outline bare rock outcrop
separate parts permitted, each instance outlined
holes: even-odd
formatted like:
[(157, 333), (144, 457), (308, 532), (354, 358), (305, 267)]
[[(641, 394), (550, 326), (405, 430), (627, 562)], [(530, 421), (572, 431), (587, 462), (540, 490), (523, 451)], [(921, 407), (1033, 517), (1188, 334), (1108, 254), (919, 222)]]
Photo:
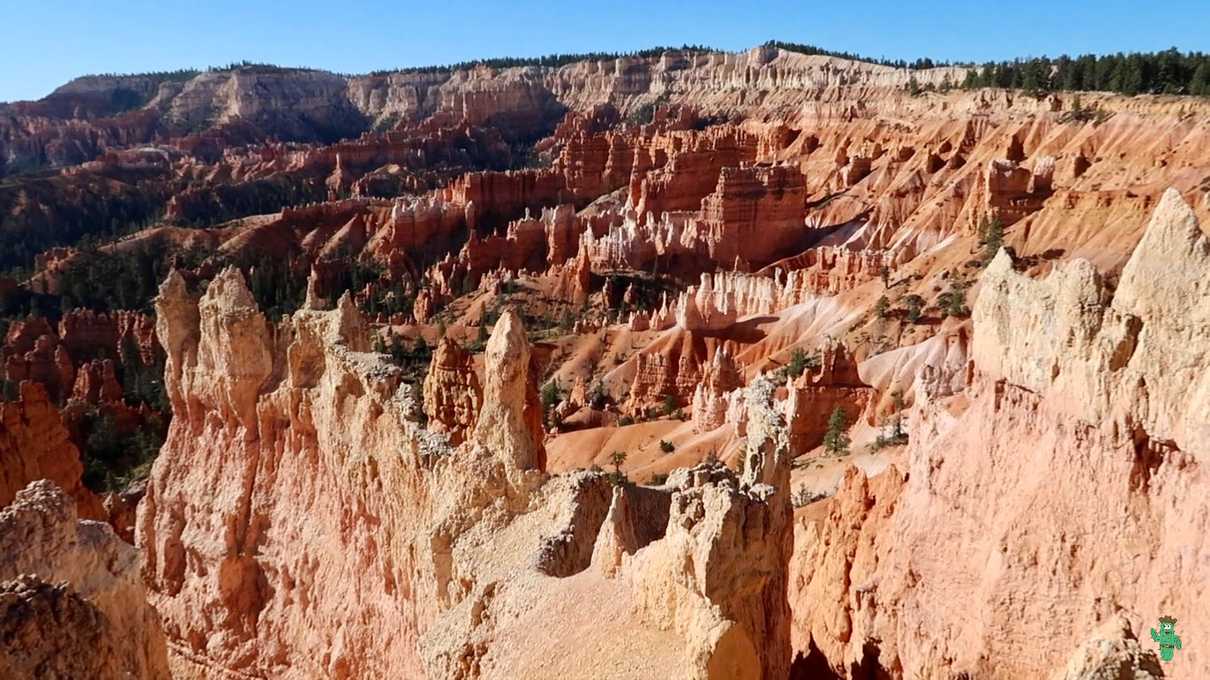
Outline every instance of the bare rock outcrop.
[(483, 408), (479, 413), (474, 435), (476, 442), (504, 463), (507, 470), (519, 473), (545, 470), (546, 462), (541, 406), (538, 399), (534, 367), (529, 343), (519, 316), (511, 307), (503, 313), (496, 324), (486, 346)]
[(1129, 623), (1120, 616), (1112, 616), (1073, 652), (1066, 666), (1053, 673), (1049, 680), (1120, 680), (1124, 678), (1131, 680), (1153, 680), (1166, 677), (1160, 661), (1154, 650), (1144, 648), (1132, 630)]
[[(1210, 259), (1210, 243), (1189, 206), (1175, 190), (1169, 190), (1156, 208), (1145, 233), (1123, 270), (1116, 291), (1111, 294), (1095, 268), (1085, 261), (1073, 261), (1039, 282), (1014, 273), (1010, 256), (1002, 250), (987, 271), (985, 286), (997, 294), (981, 296), (973, 311), (976, 329), (971, 353), (980, 370), (1027, 389), (1054, 395), (1055, 407), (1089, 423), (1120, 419), (1127, 428), (1142, 427), (1149, 438), (1164, 441), (1181, 451), (1196, 450), (1208, 432), (1204, 414), (1210, 413), (1210, 377), (1201, 369), (1204, 356), (1198, 341), (1210, 330), (1210, 312), (1203, 298), (1210, 281), (1204, 262)], [(1023, 300), (1027, 304), (1006, 302), (1009, 298)], [(1022, 350), (1005, 352), (1005, 346)]]
[(90, 361), (80, 366), (76, 373), (76, 379), (70, 395), (74, 399), (93, 404), (117, 401), (122, 398), (122, 388), (117, 379), (113, 360), (106, 359)]
[[(791, 658), (785, 572), (791, 541), (784, 421), (768, 424), (778, 435), (756, 439), (753, 463), (743, 481), (724, 468), (708, 466), (658, 488), (622, 487), (614, 492), (601, 472), (544, 475), (532, 353), (518, 315), (508, 310), (498, 321), (487, 346), (482, 408), (473, 434), (455, 449), (407, 417), (401, 371), (368, 349), (367, 329), (346, 297), (331, 311), (300, 309), (267, 334), (237, 271), (216, 277), (198, 300), (175, 274), (166, 281), (156, 304), (169, 365), (169, 390), (177, 413), (140, 507), (137, 536), (151, 599), (163, 616), (174, 673), (189, 678), (232, 672), (286, 677), (557, 678), (595, 674), (699, 678), (784, 678)], [(641, 668), (634, 668), (636, 649), (606, 643), (625, 630), (641, 651)], [(219, 367), (217, 349), (233, 349), (237, 337), (243, 345)], [(603, 644), (583, 645), (582, 629)], [(257, 357), (274, 357), (266, 374)], [(551, 624), (569, 633), (552, 637)]]
[(742, 380), (731, 354), (724, 348), (715, 352), (714, 357), (704, 366), (701, 382), (694, 391), (692, 406), (692, 415), (695, 431), (704, 433), (718, 428), (725, 422), (728, 403), (728, 396), (742, 385)]
[(106, 523), (78, 520), (74, 502), (50, 481), (42, 480), (27, 485), (0, 514), (0, 657), (0, 669), (8, 677), (73, 677), (167, 679), (169, 675), (165, 642), (158, 615), (146, 601), (135, 549), (118, 538)]
[(83, 470), (79, 450), (71, 441), (59, 411), (49, 400), (46, 390), (41, 383), (25, 381), (19, 385), (19, 400), (0, 403), (0, 506), (7, 505), (29, 483), (44, 479), (51, 481), (73, 498), (80, 516), (90, 519), (103, 519), (107, 515), (99, 498), (82, 483)]
[[(1178, 192), (1165, 193), (1112, 293), (1089, 263), (1071, 260), (1037, 281), (1015, 271), (1011, 257), (1002, 251), (986, 272), (974, 312), (974, 379), (964, 391), (941, 390), (917, 402), (912, 413), (906, 470), (886, 472), (867, 482), (855, 473), (836, 494), (829, 517), (809, 523), (796, 545), (795, 647), (804, 657), (816, 650), (836, 672), (884, 672), (903, 677), (968, 674), (991, 678), (1063, 676), (1069, 671), (1094, 677), (1120, 667), (1143, 676), (1155, 669), (1129, 631), (1147, 630), (1161, 614), (1177, 617), (1189, 638), (1207, 634), (1209, 623), (1199, 608), (1205, 588), (1173, 585), (1206, 583), (1204, 536), (1210, 520), (1206, 481), (1197, 462), (1205, 450), (1207, 356), (1197, 348), (1207, 332), (1209, 240)], [(1209, 657), (1190, 648), (1163, 672), (1199, 676), (1210, 672)], [(1116, 631), (1097, 631), (1114, 617), (1125, 623)]]
[[(419, 493), (399, 490), (419, 488), (421, 446), (406, 416), (409, 399), (400, 371), (381, 356), (370, 354), (368, 333), (347, 295), (330, 311), (302, 309), (270, 331), (237, 270), (226, 270), (214, 279), (199, 299), (175, 271), (163, 284), (156, 302), (158, 335), (167, 355), (166, 386), (175, 414), (140, 505), (136, 533), (150, 600), (163, 617), (174, 677), (208, 677), (229, 672), (289, 677), (419, 676), (421, 664), (415, 649), (418, 616), (413, 598), (416, 559), (408, 556), (415, 516), (422, 504)], [(375, 528), (401, 521), (398, 533)]]
[(8, 678), (95, 678), (99, 680), (115, 680), (145, 676), (132, 674), (120, 665), (118, 647), (123, 641), (124, 633), (113, 629), (99, 610), (64, 584), (53, 585), (31, 575), (23, 575), (18, 578), (0, 583), (0, 674)]
[(428, 416), (429, 430), (449, 432), (451, 445), (459, 445), (474, 427), (480, 411), (483, 396), (470, 354), (449, 337), (441, 339), (433, 356), (423, 387), (424, 413)]
[(690, 404), (696, 389), (702, 378), (703, 367), (708, 361), (712, 351), (717, 352), (720, 343), (718, 339), (678, 328), (675, 333), (669, 333), (643, 348), (633, 359), (635, 368), (628, 398), (624, 405), (624, 410), (637, 415), (664, 408), (672, 403), (676, 408)]
[(818, 446), (823, 440), (831, 414), (838, 408), (844, 412), (847, 425), (852, 425), (865, 413), (876, 392), (859, 377), (856, 362), (842, 343), (827, 343), (819, 352), (818, 368), (808, 368), (798, 377), (787, 382), (786, 416), (790, 431), (791, 449), (795, 455), (800, 455)]
[(702, 200), (701, 213), (710, 255), (715, 262), (722, 264), (735, 262), (736, 258), (763, 265), (789, 253), (803, 236), (806, 205), (806, 190), (803, 176), (797, 167), (789, 166), (760, 167), (754, 166), (743, 168), (726, 168), (721, 172), (714, 192)]

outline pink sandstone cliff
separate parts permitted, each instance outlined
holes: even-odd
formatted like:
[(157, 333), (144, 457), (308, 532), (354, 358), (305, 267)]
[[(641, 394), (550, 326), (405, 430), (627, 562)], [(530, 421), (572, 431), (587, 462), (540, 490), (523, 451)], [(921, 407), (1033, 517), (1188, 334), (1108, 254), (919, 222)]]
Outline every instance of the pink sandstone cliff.
[(0, 672), (6, 678), (58, 677), (121, 680), (132, 678), (168, 680), (169, 674), (164, 637), (157, 614), (146, 601), (146, 592), (140, 576), (138, 551), (118, 538), (108, 524), (78, 519), (75, 502), (48, 480), (39, 480), (22, 489), (0, 513)]
[[(850, 472), (826, 516), (806, 521), (796, 539), (792, 593), (796, 650), (821, 652), (833, 669), (883, 668), (896, 677), (966, 674), (981, 677), (1085, 677), (1070, 670), (1088, 666), (1088, 650), (1117, 650), (1101, 672), (1121, 665), (1142, 677), (1159, 677), (1152, 657), (1137, 652), (1159, 615), (1176, 616), (1190, 640), (1207, 634), (1199, 603), (1205, 601), (1205, 533), (1210, 517), (1204, 476), (1197, 461), (1208, 425), (1207, 357), (1198, 344), (1208, 331), (1210, 241), (1177, 191), (1163, 197), (1113, 291), (1087, 262), (1072, 260), (1038, 281), (1014, 272), (1010, 256), (1002, 250), (987, 270), (974, 312), (974, 379), (962, 392), (934, 388), (949, 381), (931, 379), (919, 385), (905, 466), (869, 480)], [(1210, 657), (1190, 646), (1164, 673), (1198, 678), (1210, 672)]]
[[(157, 304), (158, 330), (168, 356), (168, 386), (176, 415), (139, 512), (138, 535), (151, 601), (161, 614), (175, 677), (208, 677), (221, 673), (299, 677), (549, 678), (632, 672), (636, 658), (656, 677), (784, 678), (791, 656), (785, 573), (791, 544), (784, 423), (771, 422), (742, 479), (718, 466), (688, 471), (659, 489), (611, 485), (601, 473), (545, 474), (529, 346), (517, 315), (506, 310), (487, 343), (483, 404), (470, 439), (453, 449), (408, 418), (411, 396), (386, 358), (369, 352), (366, 325), (345, 296), (333, 311), (301, 310), (271, 328), (255, 305), (237, 270), (227, 269), (198, 297), (175, 272), (162, 286)], [(620, 507), (633, 502), (653, 524), (628, 528)], [(750, 579), (753, 563), (764, 576)]]

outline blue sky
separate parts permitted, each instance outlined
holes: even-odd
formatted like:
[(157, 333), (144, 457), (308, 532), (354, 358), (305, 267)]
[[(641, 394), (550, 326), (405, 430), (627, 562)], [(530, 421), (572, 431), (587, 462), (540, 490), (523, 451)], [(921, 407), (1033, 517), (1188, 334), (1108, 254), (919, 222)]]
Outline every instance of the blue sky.
[(890, 58), (990, 59), (1047, 54), (1165, 49), (1174, 45), (1184, 50), (1210, 51), (1210, 0), (1019, 0), (1015, 2), (874, 0), (773, 2), (671, 2), (619, 0), (478, 2), (389, 0), (260, 2), (227, 0), (106, 0), (0, 0), (0, 101), (39, 98), (76, 75), (100, 72), (133, 72), (224, 64), (243, 59), (351, 72), (497, 56), (519, 56), (588, 51), (624, 51), (662, 44), (697, 43), (728, 50), (747, 48), (771, 38)]

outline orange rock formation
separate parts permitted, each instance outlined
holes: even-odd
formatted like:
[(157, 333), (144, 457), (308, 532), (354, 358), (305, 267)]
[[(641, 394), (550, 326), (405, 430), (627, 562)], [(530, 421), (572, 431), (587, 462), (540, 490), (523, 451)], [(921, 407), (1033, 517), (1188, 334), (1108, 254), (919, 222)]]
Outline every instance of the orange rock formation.
[[(1163, 676), (1144, 632), (1161, 613), (1175, 616), (1187, 641), (1210, 637), (1204, 612), (1210, 496), (1198, 462), (1210, 432), (1210, 236), (1210, 105), (1189, 96), (1094, 94), (1051, 94), (950, 88), (965, 68), (902, 69), (761, 47), (739, 54), (679, 52), (541, 67), (442, 69), (351, 77), (297, 69), (212, 71), (162, 88), (138, 77), (86, 78), (0, 117), (0, 159), (73, 166), (38, 181), (15, 176), (0, 188), (5, 227), (47, 236), (29, 282), (3, 282), (4, 301), (54, 294), (85, 257), (64, 225), (106, 222), (88, 201), (134, 196), (172, 221), (102, 246), (105, 256), (174, 252), (151, 315), (70, 311), (56, 325), (35, 316), (11, 322), (3, 342), (4, 379), (20, 384), (19, 400), (0, 404), (0, 544), (0, 637), (22, 635), (29, 644), (0, 646), (0, 675), (45, 672), (94, 677), (369, 678), (1062, 678)], [(132, 509), (111, 495), (105, 507), (80, 484), (80, 459), (54, 403), (99, 404), (135, 421), (118, 381), (134, 353), (143, 367), (164, 360), (173, 420), (133, 522), (137, 553), (89, 516), (128, 528)], [(834, 409), (846, 411), (854, 454), (790, 463), (819, 444)], [(437, 348), (429, 366), (370, 350), (386, 333)], [(1210, 677), (1210, 656), (1191, 643), (1164, 674)], [(820, 350), (820, 365), (789, 381), (784, 367), (795, 352)], [(882, 417), (904, 418), (909, 441), (883, 447)], [(110, 95), (119, 86), (156, 102), (126, 111)], [(979, 242), (991, 218), (1006, 229), (999, 253)], [(267, 295), (264, 272), (281, 266), (285, 289)], [(538, 384), (571, 386), (550, 403)]]

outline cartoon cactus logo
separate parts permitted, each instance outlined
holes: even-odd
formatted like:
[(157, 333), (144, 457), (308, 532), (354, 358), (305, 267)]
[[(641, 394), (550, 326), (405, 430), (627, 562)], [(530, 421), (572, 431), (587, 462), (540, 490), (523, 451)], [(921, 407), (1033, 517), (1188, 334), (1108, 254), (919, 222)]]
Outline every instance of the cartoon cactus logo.
[(1150, 628), (1150, 637), (1159, 644), (1161, 660), (1165, 662), (1172, 662), (1176, 651), (1182, 648), (1182, 641), (1175, 631), (1176, 619), (1169, 616), (1164, 616), (1159, 619), (1159, 632), (1154, 628)]

